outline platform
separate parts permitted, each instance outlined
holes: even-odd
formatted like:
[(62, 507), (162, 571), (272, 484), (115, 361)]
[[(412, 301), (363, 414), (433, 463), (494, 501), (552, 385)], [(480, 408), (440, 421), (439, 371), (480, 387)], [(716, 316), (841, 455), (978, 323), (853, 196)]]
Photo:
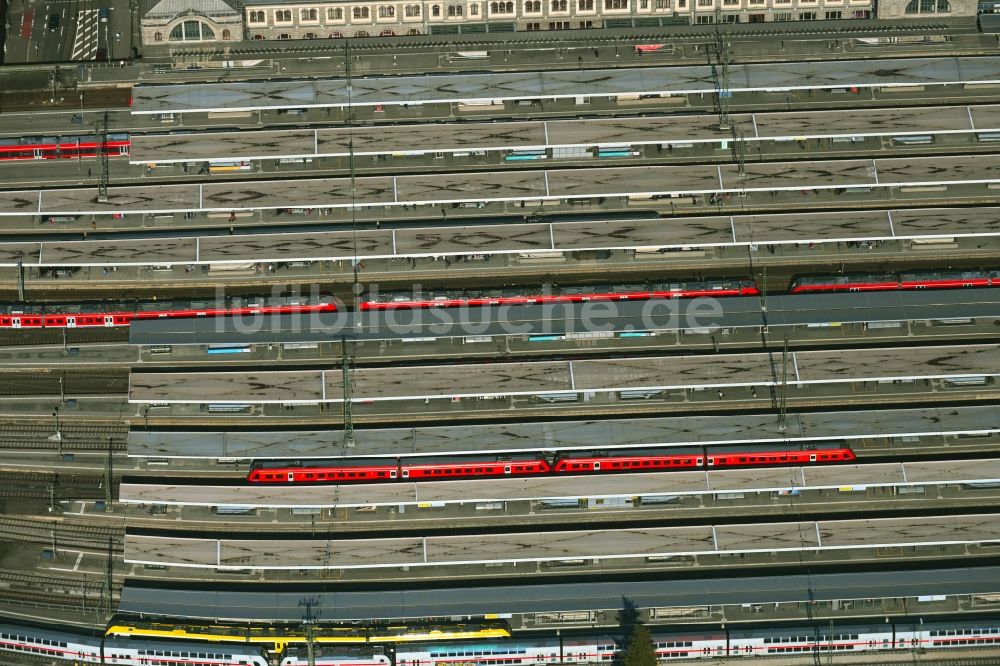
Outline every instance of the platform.
[[(544, 120), (486, 123), (424, 123), (412, 125), (377, 125), (358, 127), (221, 132), (173, 133), (169, 135), (134, 135), (131, 140), (130, 160), (133, 164), (245, 159), (249, 160), (332, 157), (403, 154), (410, 155), (435, 152), (504, 151), (553, 148), (658, 145), (732, 141), (731, 130), (719, 130), (717, 115), (666, 115), (631, 118), (609, 118), (548, 121)], [(744, 138), (749, 141), (782, 141), (824, 138), (884, 137), (971, 133), (994, 133), (1000, 131), (1000, 105), (869, 109), (862, 115), (852, 110), (740, 114), (730, 114), (730, 122), (753, 132)]]
[(348, 177), (211, 182), (199, 184), (157, 185), (154, 193), (146, 186), (109, 187), (107, 202), (98, 202), (93, 188), (8, 191), (0, 202), (0, 216), (47, 215), (73, 215), (107, 213), (231, 212), (287, 208), (331, 208), (517, 201), (535, 201), (601, 197), (674, 197), (701, 194), (733, 195), (746, 192), (840, 190), (904, 187), (933, 187), (1000, 182), (1000, 155), (966, 155), (904, 158), (747, 163), (742, 174), (735, 164), (563, 169), (356, 177), (353, 187)]
[[(353, 370), (353, 402), (452, 397), (535, 395), (615, 391), (635, 389), (670, 389), (776, 385), (774, 364), (781, 365), (780, 355), (752, 353), (686, 356), (434, 366), (357, 368)], [(788, 382), (793, 385), (939, 378), (988, 377), (1000, 374), (1000, 344), (923, 347), (847, 349), (828, 351), (796, 351), (788, 353)], [(167, 373), (131, 372), (128, 401), (132, 403), (218, 404), (317, 403), (343, 403), (343, 379), (340, 370)]]
[[(615, 69), (443, 74), (426, 77), (416, 76), (352, 77), (349, 87), (344, 79), (297, 80), (136, 86), (133, 91), (132, 114), (146, 114), (300, 108), (319, 108), (436, 103), (488, 103), (492, 100), (523, 100), (573, 98), (578, 96), (615, 97), (620, 95), (714, 93), (717, 89), (711, 65)], [(878, 59), (754, 64), (733, 64), (729, 66), (729, 91), (778, 92), (815, 89), (955, 85), (1000, 82), (1000, 57), (965, 57)]]
[(253, 263), (390, 258), (419, 258), (481, 254), (516, 254), (558, 251), (680, 249), (686, 247), (742, 247), (775, 244), (821, 243), (878, 240), (927, 240), (1000, 235), (1000, 207), (971, 207), (967, 208), (900, 209), (877, 211), (844, 211), (833, 213), (798, 213), (545, 223), (471, 224), (463, 226), (401, 228), (359, 229), (356, 235), (350, 230), (295, 233), (188, 235), (190, 231), (178, 231), (173, 238), (160, 231), (155, 238), (130, 239), (126, 233), (112, 240), (53, 240), (36, 243), (0, 242), (0, 266), (105, 266), (158, 266), (174, 264), (221, 266)]
[(159, 565), (181, 568), (298, 569), (363, 569), (412, 566), (540, 562), (574, 559), (603, 560), (749, 553), (895, 548), (929, 545), (974, 544), (1000, 540), (1000, 514), (850, 520), (664, 527), (509, 534), (498, 540), (495, 535), (471, 536), (396, 537), (375, 539), (295, 539), (291, 540), (215, 539), (147, 536), (125, 533), (124, 556), (125, 563)]
[[(991, 406), (966, 407), (791, 413), (786, 414), (786, 431), (779, 431), (775, 415), (683, 416), (668, 418), (636, 418), (621, 420), (596, 420), (376, 429), (357, 428), (355, 434), (358, 446), (350, 453), (352, 457), (387, 456), (456, 455), (481, 452), (494, 455), (540, 451), (548, 452), (662, 446), (705, 446), (724, 444), (842, 440), (894, 437), (921, 437), (1000, 432), (1000, 411)], [(271, 459), (340, 457), (344, 452), (330, 443), (343, 440), (343, 431), (272, 431), (192, 432), (132, 430), (128, 435), (129, 457)]]

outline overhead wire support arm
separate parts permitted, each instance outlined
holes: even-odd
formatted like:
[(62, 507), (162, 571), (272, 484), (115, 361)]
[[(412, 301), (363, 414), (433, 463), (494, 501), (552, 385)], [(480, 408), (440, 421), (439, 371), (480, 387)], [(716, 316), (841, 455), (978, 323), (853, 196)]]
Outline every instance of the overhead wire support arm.
[(348, 355), (346, 337), (342, 337), (342, 364), (343, 386), (343, 446), (346, 448), (353, 448), (356, 444), (355, 440), (352, 407), (353, 386), (351, 373), (350, 360)]
[(109, 160), (106, 148), (108, 131), (109, 115), (107, 111), (105, 111), (100, 122), (97, 127), (97, 153), (99, 160), (98, 202), (105, 203), (108, 201), (109, 170)]
[(729, 62), (730, 50), (728, 41), (723, 35), (720, 28), (721, 18), (721, 9), (717, 7), (715, 15), (715, 42), (714, 46), (715, 58), (713, 65), (713, 72), (716, 88), (716, 109), (719, 120), (719, 129), (723, 131), (730, 129), (729, 106), (729, 100), (731, 93), (729, 86)]
[[(353, 265), (352, 296), (355, 301), (359, 299), (362, 290), (359, 281), (359, 264), (356, 216), (357, 202), (355, 155), (353, 144), (353, 117), (350, 44), (345, 40), (344, 49), (345, 71), (348, 99), (346, 119), (346, 126), (348, 133), (349, 165), (351, 200), (351, 215), (353, 254)], [(352, 396), (353, 390), (350, 361), (348, 354), (346, 336), (342, 340), (343, 408), (343, 448), (354, 448), (356, 444), (355, 439), (352, 408)]]

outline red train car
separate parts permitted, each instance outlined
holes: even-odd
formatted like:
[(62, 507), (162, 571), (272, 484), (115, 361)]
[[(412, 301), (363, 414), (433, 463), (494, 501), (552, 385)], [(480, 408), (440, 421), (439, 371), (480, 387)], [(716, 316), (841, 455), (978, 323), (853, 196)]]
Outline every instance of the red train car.
[(553, 470), (557, 473), (575, 474), (600, 472), (607, 473), (631, 471), (649, 471), (665, 469), (689, 469), (821, 464), (854, 461), (856, 457), (852, 450), (840, 442), (833, 444), (822, 443), (808, 446), (779, 447), (775, 445), (751, 445), (736, 447), (713, 447), (709, 449), (692, 447), (685, 449), (650, 450), (625, 453), (611, 451), (586, 454), (568, 454), (559, 458)]
[(79, 328), (110, 327), (128, 327), (133, 320), (156, 319), (176, 319), (208, 317), (245, 316), (260, 314), (287, 314), (337, 311), (337, 306), (331, 298), (323, 297), (288, 296), (284, 297), (237, 297), (224, 302), (159, 301), (130, 307), (120, 303), (85, 303), (70, 305), (40, 305), (0, 304), (0, 329)]
[(337, 459), (325, 461), (285, 462), (278, 461), (254, 465), (248, 477), (249, 483), (274, 484), (351, 483), (402, 480), (433, 480), (541, 475), (551, 472), (551, 466), (541, 455), (504, 457), (490, 456), (455, 458), (426, 458), (398, 459), (390, 463), (384, 459)]
[(41, 136), (10, 138), (0, 138), (0, 161), (12, 161), (97, 158), (99, 145), (103, 147), (103, 152), (111, 157), (128, 156), (130, 149), (130, 136), (126, 133), (108, 133), (103, 143), (99, 143), (96, 135), (53, 136)]

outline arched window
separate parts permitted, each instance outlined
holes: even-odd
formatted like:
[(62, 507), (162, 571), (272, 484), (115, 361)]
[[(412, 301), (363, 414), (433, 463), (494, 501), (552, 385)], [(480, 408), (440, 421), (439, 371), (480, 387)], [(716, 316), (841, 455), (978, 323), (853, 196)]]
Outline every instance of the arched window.
[(291, 10), (276, 10), (275, 13), (275, 22), (279, 22), (290, 23), (292, 20), (292, 14)]
[(951, 13), (950, 3), (946, 0), (911, 0), (905, 8), (905, 14)]
[(368, 32), (363, 30), (360, 30), (356, 32), (355, 37), (362, 38), (370, 37), (369, 33)]
[(249, 23), (262, 23), (266, 22), (266, 13), (262, 10), (254, 10), (249, 12)]
[(313, 21), (318, 21), (318, 10), (314, 8), (309, 8), (305, 9), (300, 9), (300, 21), (307, 22)]
[(368, 19), (370, 16), (368, 7), (354, 7), (352, 13), (353, 19)]
[(490, 7), (491, 14), (492, 13), (498, 13), (499, 9), (498, 10), (499, 3), (495, 2), (491, 2)]
[(460, 5), (449, 5), (447, 9), (448, 16), (454, 18), (463, 16), (463, 7)]
[(432, 8), (432, 17), (440, 17), (441, 15), (441, 7), (438, 5), (433, 5)]
[(231, 40), (231, 33), (229, 29), (224, 29), (222, 35), (222, 39), (225, 40)]
[(420, 5), (405, 5), (405, 16), (409, 18), (420, 17)]
[(411, 29), (406, 33), (409, 35), (419, 35), (421, 34), (419, 30), (417, 29)]
[(343, 9), (338, 7), (336, 8), (327, 8), (327, 21), (343, 21)]
[(215, 39), (215, 35), (209, 26), (199, 21), (192, 20), (185, 21), (175, 26), (170, 32), (168, 36), (168, 41), (194, 41), (211, 40)]
[(395, 17), (395, 6), (391, 5), (382, 5), (378, 7), (378, 14), (379, 18), (391, 18)]
[(504, 4), (504, 12), (507, 13), (513, 13), (514, 9), (514, 5), (513, 2), (507, 2), (502, 4)]
[(154, 41), (157, 42), (161, 42), (162, 40), (162, 33), (157, 31), (154, 35)]
[(478, 16), (479, 14), (479, 8), (478, 4), (471, 4), (469, 10), (470, 8), (470, 15), (473, 16)]

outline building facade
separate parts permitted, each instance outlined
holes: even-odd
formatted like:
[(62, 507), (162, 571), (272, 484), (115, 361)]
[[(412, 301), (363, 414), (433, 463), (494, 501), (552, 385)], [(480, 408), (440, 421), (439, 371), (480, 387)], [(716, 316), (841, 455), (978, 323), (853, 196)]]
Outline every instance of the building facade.
[(411, 0), (403, 2), (375, 1), (344, 1), (320, 3), (290, 3), (277, 0), (245, 0), (245, 19), (248, 39), (298, 39), (433, 34), (527, 31), (701, 24), (715, 22), (717, 5), (725, 22), (759, 22), (805, 20), (866, 19), (873, 16), (874, 0)]
[(143, 45), (150, 45), (168, 43), (239, 41), (244, 38), (243, 30), (244, 26), (242, 14), (223, 0), (153, 0), (147, 2), (140, 23)]
[(729, 23), (761, 23), (779, 21), (847, 20), (919, 18), (931, 15), (943, 17), (975, 16), (978, 0), (394, 0), (331, 0), (311, 2), (280, 0), (242, 0), (235, 9), (223, 0), (161, 0), (152, 5), (141, 23), (146, 45), (198, 41), (285, 40), (406, 35), (493, 33), (601, 28), (710, 24), (718, 20)]

